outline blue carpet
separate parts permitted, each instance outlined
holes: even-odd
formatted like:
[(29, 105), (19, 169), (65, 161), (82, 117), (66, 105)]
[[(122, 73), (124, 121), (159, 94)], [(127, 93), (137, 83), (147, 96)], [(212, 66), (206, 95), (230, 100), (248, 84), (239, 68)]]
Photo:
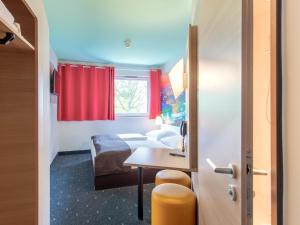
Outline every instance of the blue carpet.
[(75, 154), (73, 155), (60, 155), (56, 157), (51, 166), (51, 221), (51, 225), (150, 225), (150, 212), (151, 192), (154, 186), (153, 184), (144, 186), (144, 221), (139, 221), (137, 217), (137, 186), (97, 191), (94, 190), (93, 185), (92, 163), (90, 154)]

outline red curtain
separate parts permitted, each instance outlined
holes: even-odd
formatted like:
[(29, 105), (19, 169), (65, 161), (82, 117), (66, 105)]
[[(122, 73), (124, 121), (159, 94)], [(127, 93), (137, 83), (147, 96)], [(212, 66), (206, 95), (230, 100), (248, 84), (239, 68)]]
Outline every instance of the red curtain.
[(157, 115), (158, 116), (159, 116), (161, 112), (161, 101), (160, 90), (161, 84), (160, 86), (161, 74), (161, 70), (157, 69), (159, 70), (151, 70), (150, 73), (150, 110), (149, 119), (155, 119)]
[(73, 66), (68, 64), (66, 65), (59, 65), (58, 71), (56, 75), (56, 87), (58, 95), (58, 121), (71, 121), (94, 120), (115, 120), (114, 101), (114, 76), (115, 78), (114, 68), (108, 67), (99, 68), (94, 66), (88, 67), (81, 65)]

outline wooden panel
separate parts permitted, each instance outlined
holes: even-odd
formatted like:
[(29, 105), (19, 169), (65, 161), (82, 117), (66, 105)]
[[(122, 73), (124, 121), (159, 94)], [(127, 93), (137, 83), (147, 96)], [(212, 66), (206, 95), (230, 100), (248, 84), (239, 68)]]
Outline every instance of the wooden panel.
[(272, 225), (283, 225), (283, 157), (282, 128), (282, 83), (281, 40), (281, 0), (271, 0), (271, 211), (271, 219)]
[(271, 162), (271, 148), (270, 97), (270, 56), (270, 1), (266, 0), (253, 0), (253, 168), (263, 169), (269, 172), (269, 175), (261, 176), (257, 175), (253, 176), (253, 193), (255, 193), (253, 200), (253, 224), (271, 224)]
[(176, 169), (186, 171), (190, 171), (189, 160), (188, 158), (184, 157), (172, 156), (168, 153), (172, 152), (172, 150), (166, 149), (159, 149), (161, 148), (153, 149), (145, 147), (139, 147), (124, 163), (124, 165), (130, 166), (143, 167), (151, 168), (164, 169)]
[(251, 0), (249, 1), (243, 1), (242, 4), (242, 72), (242, 132), (242, 139), (241, 158), (242, 162), (241, 173), (241, 208), (242, 224), (248, 225), (252, 225), (253, 223), (253, 177), (251, 173), (248, 173), (248, 166), (252, 168), (253, 162), (253, 1)]
[(19, 224), (28, 225), (36, 224), (37, 218), (37, 208), (38, 200), (37, 195), (38, 191), (37, 182), (38, 171), (37, 152), (37, 131), (36, 82), (35, 52), (27, 53), (19, 53), (7, 51), (8, 52), (0, 51), (0, 66), (0, 159), (0, 224), (11, 225), (15, 225)]
[(198, 57), (197, 53), (198, 47), (197, 43), (198, 41), (198, 31), (197, 26), (189, 26), (188, 61), (188, 99), (187, 103), (188, 107), (188, 136), (189, 144), (188, 142), (189, 155), (190, 165), (191, 169), (196, 169), (197, 171), (198, 165), (198, 101), (197, 97), (198, 81)]
[(35, 46), (36, 34), (36, 18), (32, 11), (24, 0), (2, 0), (2, 1), (15, 18), (15, 22), (19, 23), (21, 25), (21, 29), (22, 35), (33, 46)]
[(38, 225), (38, 110), (37, 106), (38, 102), (38, 71), (37, 52), (35, 48), (37, 41), (37, 22), (36, 18), (23, 0), (13, 1), (5, 0), (3, 1), (15, 18), (21, 25), (22, 33), (24, 37), (18, 33), (15, 33), (14, 28), (0, 19), (0, 32), (1, 38), (3, 32), (12, 32), (16, 34), (16, 39), (8, 45), (4, 45), (0, 46), (0, 134), (0, 225)]
[(7, 45), (3, 46), (4, 45), (0, 45), (0, 50), (3, 51), (13, 50), (14, 51), (30, 51), (34, 50), (34, 48), (21, 34), (17, 33), (14, 27), (13, 27), (0, 17), (0, 38), (2, 38), (4, 37), (6, 32), (13, 33), (17, 36), (16, 37), (12, 42)]

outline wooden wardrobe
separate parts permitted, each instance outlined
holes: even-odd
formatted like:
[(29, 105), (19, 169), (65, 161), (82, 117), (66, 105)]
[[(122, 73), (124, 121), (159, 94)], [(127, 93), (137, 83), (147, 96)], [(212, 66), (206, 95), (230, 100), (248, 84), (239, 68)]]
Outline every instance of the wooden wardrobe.
[(13, 24), (8, 23), (5, 19), (0, 17), (0, 39), (4, 38), (7, 33), (14, 34), (16, 39), (5, 45), (0, 44), (0, 225), (34, 225), (38, 224), (38, 93), (37, 34), (37, 19), (24, 0), (1, 0), (14, 17), (16, 22), (20, 24), (21, 29), (21, 33), (17, 31)]

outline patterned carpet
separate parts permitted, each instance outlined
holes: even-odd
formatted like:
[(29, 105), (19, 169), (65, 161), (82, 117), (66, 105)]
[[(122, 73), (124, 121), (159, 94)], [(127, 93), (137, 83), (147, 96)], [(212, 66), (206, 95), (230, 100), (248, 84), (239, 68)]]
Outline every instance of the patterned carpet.
[(90, 154), (75, 154), (73, 155), (60, 155), (56, 157), (51, 166), (51, 225), (150, 225), (150, 202), (153, 185), (145, 185), (144, 191), (144, 221), (139, 221), (137, 217), (137, 186), (98, 191), (94, 191), (93, 186), (92, 163)]

